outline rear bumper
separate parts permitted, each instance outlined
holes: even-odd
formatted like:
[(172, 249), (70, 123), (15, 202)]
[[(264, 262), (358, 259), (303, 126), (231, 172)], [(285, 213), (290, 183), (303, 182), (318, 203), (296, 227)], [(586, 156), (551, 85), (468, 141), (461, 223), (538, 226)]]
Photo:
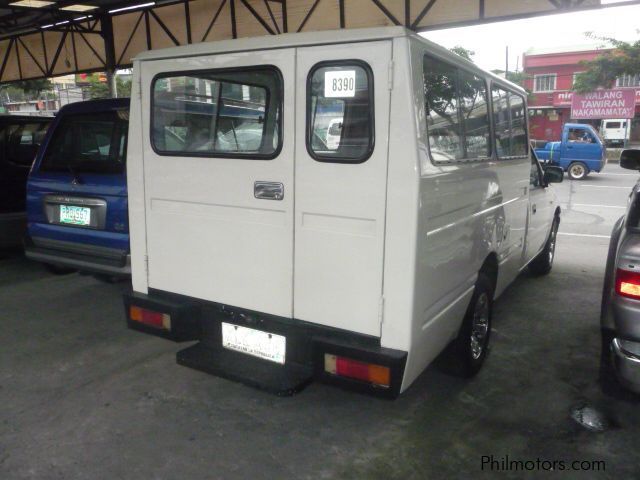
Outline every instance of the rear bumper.
[(4, 248), (20, 246), (26, 230), (27, 221), (25, 212), (14, 212), (10, 213), (0, 213), (0, 248)]
[[(407, 356), (407, 352), (382, 347), (378, 338), (288, 318), (279, 317), (160, 291), (150, 290), (149, 295), (132, 292), (124, 295), (125, 313), (128, 325), (132, 329), (176, 341), (200, 340), (202, 346), (214, 350), (222, 351), (222, 322), (228, 323), (286, 337), (285, 368), (299, 367), (312, 372), (314, 379), (346, 388), (389, 398), (395, 398), (400, 392)], [(334, 355), (390, 368), (390, 387), (375, 386), (362, 381), (336, 376), (325, 371), (325, 355)], [(130, 306), (145, 308), (171, 316), (170, 328), (151, 327), (130, 318)], [(255, 379), (244, 378), (235, 371), (226, 372), (221, 365), (204, 365), (193, 367), (257, 387)], [(248, 355), (233, 352), (240, 363)], [(276, 365), (267, 360), (257, 359), (265, 365)], [(211, 355), (212, 360), (221, 356)]]
[(131, 274), (130, 256), (127, 251), (85, 244), (54, 240), (40, 237), (25, 237), (25, 253), (28, 259), (40, 262), (95, 273), (119, 276), (127, 276)]
[(614, 338), (611, 344), (611, 347), (616, 374), (621, 384), (633, 392), (640, 393), (640, 342), (635, 342)]

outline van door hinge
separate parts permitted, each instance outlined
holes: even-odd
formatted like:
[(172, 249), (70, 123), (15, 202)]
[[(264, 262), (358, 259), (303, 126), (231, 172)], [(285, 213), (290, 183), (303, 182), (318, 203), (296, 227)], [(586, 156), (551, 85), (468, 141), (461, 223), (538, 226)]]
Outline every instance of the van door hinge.
[(148, 255), (145, 255), (144, 258), (145, 273), (148, 280), (149, 274), (149, 264)]
[(379, 323), (382, 324), (384, 321), (384, 298), (382, 295), (379, 300), (379, 311), (378, 315), (379, 319)]
[(140, 79), (138, 79), (138, 96), (139, 100), (142, 100), (142, 83)]
[(394, 62), (391, 60), (388, 65), (388, 89), (391, 90), (393, 89), (393, 84), (394, 66)]

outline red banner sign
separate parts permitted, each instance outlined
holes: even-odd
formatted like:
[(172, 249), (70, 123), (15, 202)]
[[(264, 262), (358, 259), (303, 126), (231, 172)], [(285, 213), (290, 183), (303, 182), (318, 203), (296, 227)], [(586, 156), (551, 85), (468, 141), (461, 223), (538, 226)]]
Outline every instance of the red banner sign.
[(574, 93), (571, 100), (571, 119), (607, 119), (611, 118), (620, 119), (626, 119), (635, 117), (635, 90), (630, 90), (615, 89), (613, 90), (599, 90), (584, 94)]

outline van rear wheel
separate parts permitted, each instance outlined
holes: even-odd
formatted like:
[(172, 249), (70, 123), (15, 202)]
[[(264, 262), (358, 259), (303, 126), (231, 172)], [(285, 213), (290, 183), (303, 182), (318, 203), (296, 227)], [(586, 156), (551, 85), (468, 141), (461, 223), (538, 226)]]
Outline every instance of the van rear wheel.
[(582, 180), (588, 175), (589, 171), (587, 166), (582, 162), (573, 162), (568, 169), (568, 175), (570, 179), (575, 180)]
[(491, 328), (493, 289), (492, 283), (485, 274), (479, 273), (472, 298), (461, 327), (458, 336), (446, 350), (443, 365), (444, 370), (457, 376), (468, 378), (475, 376), (481, 368), (486, 358), (488, 351)]

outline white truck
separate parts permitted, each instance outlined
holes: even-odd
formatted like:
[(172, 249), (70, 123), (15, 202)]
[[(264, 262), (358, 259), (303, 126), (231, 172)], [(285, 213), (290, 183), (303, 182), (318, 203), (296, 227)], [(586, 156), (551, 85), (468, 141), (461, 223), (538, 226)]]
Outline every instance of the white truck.
[[(493, 302), (526, 265), (539, 274), (551, 270), (560, 211), (549, 182), (562, 180), (562, 171), (555, 166), (543, 171), (529, 147), (525, 91), (401, 27), (290, 34), (206, 43), (143, 53), (135, 59), (127, 163), (133, 291), (124, 296), (129, 327), (173, 340), (200, 340), (177, 354), (178, 363), (284, 395), (293, 393), (314, 379), (391, 397), (403, 392), (443, 350), (458, 373), (470, 376), (479, 370), (487, 354)], [(326, 134), (328, 116), (341, 119), (340, 138), (329, 147)]]

